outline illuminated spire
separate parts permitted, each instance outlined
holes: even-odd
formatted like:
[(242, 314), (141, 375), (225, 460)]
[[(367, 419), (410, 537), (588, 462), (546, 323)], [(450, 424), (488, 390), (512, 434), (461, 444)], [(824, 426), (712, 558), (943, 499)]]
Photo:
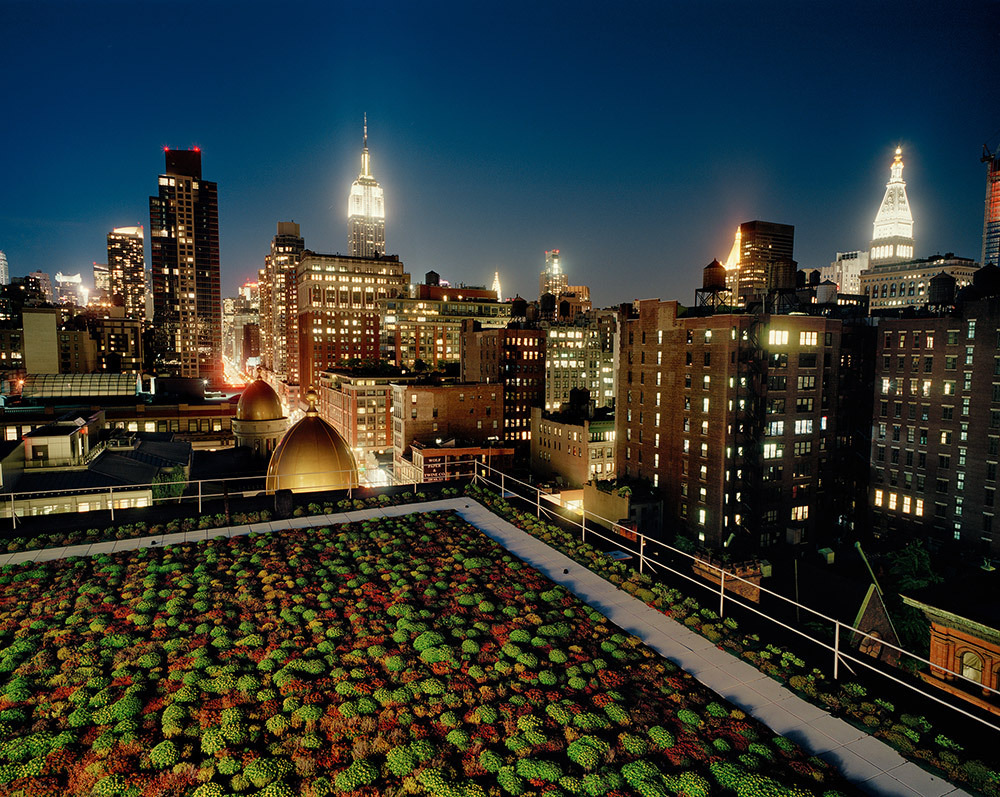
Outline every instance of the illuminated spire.
[(495, 271), (494, 280), (493, 279), (492, 289), (496, 294), (497, 301), (502, 302), (501, 287), (499, 275), (499, 271)]
[(385, 254), (385, 242), (384, 231), (385, 219), (383, 190), (371, 173), (369, 151), (367, 141), (367, 117), (366, 112), (363, 119), (362, 167), (358, 178), (352, 185), (349, 197), (349, 252), (352, 257), (375, 257)]
[(370, 163), (369, 152), (367, 142), (367, 116), (365, 111), (364, 117), (363, 128), (362, 168), (360, 177), (371, 177), (370, 170)]
[(740, 261), (741, 241), (741, 229), (738, 225), (736, 229), (734, 243), (728, 258), (724, 264), (727, 270), (738, 269)]
[(873, 224), (873, 236), (870, 247), (870, 259), (872, 263), (903, 262), (914, 258), (913, 220), (906, 192), (906, 184), (902, 177), (903, 166), (901, 146), (896, 146), (894, 159), (890, 167), (890, 176), (883, 199)]

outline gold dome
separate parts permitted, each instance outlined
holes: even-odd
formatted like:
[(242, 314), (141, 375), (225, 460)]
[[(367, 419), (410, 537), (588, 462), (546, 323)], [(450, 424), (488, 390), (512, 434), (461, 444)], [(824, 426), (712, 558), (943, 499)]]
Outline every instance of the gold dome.
[(312, 387), (307, 395), (309, 407), (304, 418), (290, 428), (272, 454), (267, 472), (267, 493), (283, 489), (299, 492), (345, 489), (359, 486), (359, 480), (356, 465), (350, 448), (335, 428), (320, 417), (316, 408), (316, 394)]
[(247, 421), (263, 421), (278, 420), (284, 417), (281, 403), (274, 389), (258, 375), (257, 379), (250, 384), (242, 393), (237, 406), (236, 419)]

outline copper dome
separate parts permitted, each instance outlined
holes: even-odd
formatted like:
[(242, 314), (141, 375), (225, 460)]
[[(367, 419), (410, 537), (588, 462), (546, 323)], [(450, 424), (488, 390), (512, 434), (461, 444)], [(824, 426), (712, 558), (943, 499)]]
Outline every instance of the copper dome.
[(350, 448), (333, 426), (320, 417), (316, 408), (316, 392), (312, 388), (307, 395), (309, 406), (305, 416), (290, 428), (272, 454), (267, 471), (267, 493), (283, 489), (299, 492), (345, 489), (357, 487), (359, 483), (356, 465)]
[(263, 421), (278, 420), (284, 417), (280, 400), (273, 388), (258, 376), (242, 393), (237, 406), (236, 419), (247, 421)]

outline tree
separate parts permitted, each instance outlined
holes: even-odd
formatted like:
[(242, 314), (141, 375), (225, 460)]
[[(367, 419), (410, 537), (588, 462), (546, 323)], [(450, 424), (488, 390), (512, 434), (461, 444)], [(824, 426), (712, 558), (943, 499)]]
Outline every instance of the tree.
[(889, 566), (888, 575), (892, 585), (893, 593), (890, 597), (890, 608), (896, 618), (895, 627), (905, 648), (922, 654), (926, 652), (929, 646), (929, 624), (923, 612), (902, 602), (899, 593), (911, 594), (916, 591), (939, 583), (943, 580), (932, 568), (930, 555), (921, 541), (911, 541), (903, 549), (887, 554)]

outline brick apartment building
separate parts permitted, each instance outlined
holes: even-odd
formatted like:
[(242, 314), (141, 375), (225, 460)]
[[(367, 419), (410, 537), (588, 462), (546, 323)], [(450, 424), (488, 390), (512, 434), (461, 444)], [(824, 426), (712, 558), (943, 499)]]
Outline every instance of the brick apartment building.
[(645, 479), (663, 494), (665, 525), (681, 529), (707, 547), (720, 547), (732, 540), (743, 546), (766, 547), (781, 542), (813, 542), (835, 533), (839, 522), (847, 523), (858, 488), (847, 469), (849, 463), (864, 476), (863, 460), (851, 461), (867, 446), (858, 442), (870, 410), (870, 398), (861, 372), (864, 335), (846, 337), (852, 349), (844, 352), (844, 322), (823, 316), (795, 315), (727, 314), (679, 317), (676, 301), (642, 300), (622, 319), (618, 397), (616, 405), (616, 457), (620, 476)]
[(870, 499), (876, 532), (957, 541), (969, 550), (995, 557), (1000, 556), (1000, 524), (995, 520), (998, 464), (1000, 460), (1000, 297), (962, 303), (954, 313), (879, 320), (875, 385), (876, 401), (871, 448), (872, 473)]
[(403, 472), (413, 462), (413, 445), (418, 442), (425, 448), (438, 445), (452, 438), (460, 448), (480, 448), (488, 454), (492, 442), (502, 442), (504, 398), (502, 385), (481, 383), (421, 384), (392, 384), (393, 438), (393, 469), (395, 478), (412, 481), (411, 474)]
[(546, 333), (530, 324), (513, 322), (503, 329), (483, 329), (476, 322), (467, 321), (463, 324), (461, 374), (462, 381), (502, 385), (503, 409), (502, 438), (527, 453), (529, 447), (531, 423), (531, 407), (544, 405)]

